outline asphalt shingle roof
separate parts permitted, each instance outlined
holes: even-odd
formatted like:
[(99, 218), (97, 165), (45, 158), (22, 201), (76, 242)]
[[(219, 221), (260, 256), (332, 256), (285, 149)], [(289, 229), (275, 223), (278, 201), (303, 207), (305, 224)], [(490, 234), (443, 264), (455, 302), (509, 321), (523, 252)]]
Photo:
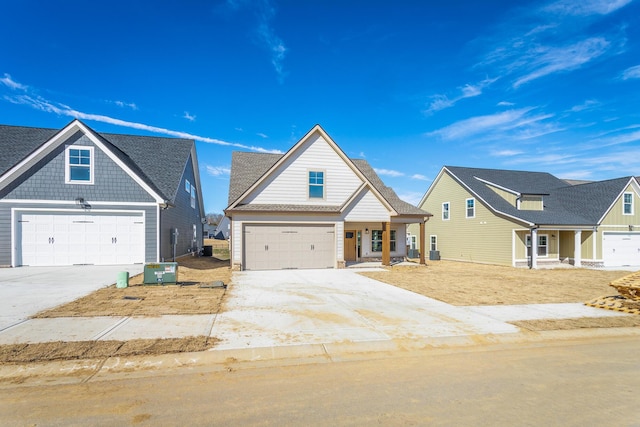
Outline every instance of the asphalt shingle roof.
[[(162, 196), (167, 200), (173, 201), (180, 185), (180, 181), (194, 144), (194, 140), (102, 133), (96, 133), (108, 148)], [(6, 172), (32, 153), (40, 146), (53, 137), (61, 129), (50, 129), (0, 125), (0, 176)]]
[[(229, 207), (234, 202), (277, 163), (283, 155), (279, 154), (253, 153), (247, 152), (233, 152), (229, 191)], [(373, 169), (366, 160), (358, 159), (351, 159), (354, 164), (373, 186), (400, 215), (430, 216), (430, 214), (406, 202), (402, 201), (390, 187), (385, 186)], [(263, 205), (237, 206), (236, 210), (248, 210), (298, 212), (315, 212), (338, 213), (341, 207), (331, 206), (288, 205), (274, 204), (272, 205)]]
[[(445, 166), (450, 172), (479, 197), (496, 210), (505, 214), (539, 225), (596, 225), (598, 221), (605, 213), (622, 191), (632, 177), (627, 177), (606, 181), (591, 182), (583, 184), (572, 185), (547, 173), (537, 172), (485, 169)], [(544, 207), (543, 211), (529, 210), (519, 210), (513, 205), (495, 192), (482, 180), (487, 181), (522, 194), (532, 194), (543, 195)]]

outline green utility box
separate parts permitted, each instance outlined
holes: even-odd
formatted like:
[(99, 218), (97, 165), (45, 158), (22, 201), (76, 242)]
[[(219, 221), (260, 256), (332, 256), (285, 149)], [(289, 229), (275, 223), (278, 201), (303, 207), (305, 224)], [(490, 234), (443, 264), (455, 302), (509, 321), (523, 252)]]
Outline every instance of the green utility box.
[(162, 262), (160, 263), (153, 263), (145, 264), (144, 269), (144, 284), (177, 284), (177, 277), (178, 263), (174, 262)]

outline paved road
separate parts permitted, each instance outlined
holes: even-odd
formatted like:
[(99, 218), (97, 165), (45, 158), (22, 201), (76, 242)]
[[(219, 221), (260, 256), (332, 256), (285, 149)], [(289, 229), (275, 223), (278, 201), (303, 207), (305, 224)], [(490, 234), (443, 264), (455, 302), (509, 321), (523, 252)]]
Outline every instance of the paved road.
[(94, 378), (83, 384), (33, 386), (0, 384), (0, 423), (4, 425), (230, 425), (438, 425), (511, 426), (516, 425), (581, 426), (585, 425), (640, 426), (638, 413), (640, 374), (637, 356), (640, 352), (640, 341), (635, 337), (614, 338), (472, 347), (461, 349), (444, 349), (395, 354), (391, 356), (369, 355), (370, 359), (311, 364), (301, 360), (289, 366), (248, 366), (231, 362), (227, 364), (158, 372), (153, 376), (112, 379)]

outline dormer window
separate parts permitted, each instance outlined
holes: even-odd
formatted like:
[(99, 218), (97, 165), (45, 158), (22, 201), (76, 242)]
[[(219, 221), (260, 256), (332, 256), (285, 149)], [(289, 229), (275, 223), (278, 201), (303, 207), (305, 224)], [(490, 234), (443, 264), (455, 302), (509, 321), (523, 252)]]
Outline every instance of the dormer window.
[(309, 171), (309, 178), (308, 182), (309, 186), (308, 194), (310, 199), (324, 199), (324, 171)]
[(94, 178), (94, 171), (93, 167), (94, 161), (94, 154), (93, 147), (68, 146), (65, 151), (65, 183), (82, 184), (93, 184)]

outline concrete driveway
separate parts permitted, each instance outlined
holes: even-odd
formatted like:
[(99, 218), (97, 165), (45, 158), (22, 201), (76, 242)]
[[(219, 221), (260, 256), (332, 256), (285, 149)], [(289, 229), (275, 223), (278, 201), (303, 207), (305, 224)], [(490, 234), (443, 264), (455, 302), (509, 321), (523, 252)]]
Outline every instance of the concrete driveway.
[(143, 264), (138, 265), (92, 266), (35, 267), (0, 268), (0, 331), (25, 320), (40, 311), (74, 300), (102, 287), (114, 284), (117, 280), (119, 272), (128, 271), (131, 276), (143, 272)]
[(242, 349), (309, 344), (340, 343), (389, 343), (406, 340), (428, 344), (430, 340), (441, 340), (448, 337), (456, 338), (492, 334), (518, 333), (518, 329), (514, 326), (490, 317), (428, 298), (360, 275), (349, 269), (335, 270), (297, 270), (246, 272), (234, 273), (233, 286), (229, 289), (225, 311), (217, 316), (211, 334), (222, 340), (215, 349)]

